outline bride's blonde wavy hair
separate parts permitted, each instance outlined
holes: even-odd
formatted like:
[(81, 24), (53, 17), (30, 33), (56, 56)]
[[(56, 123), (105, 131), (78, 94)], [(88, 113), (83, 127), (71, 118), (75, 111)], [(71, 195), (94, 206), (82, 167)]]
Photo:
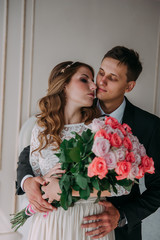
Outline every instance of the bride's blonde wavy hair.
[[(40, 144), (38, 148), (33, 151), (39, 150), (40, 151), (46, 147), (51, 144), (54, 146), (54, 150), (57, 150), (59, 148), (61, 141), (60, 134), (63, 128), (65, 123), (64, 116), (64, 108), (66, 103), (66, 99), (64, 90), (65, 86), (69, 83), (73, 75), (77, 72), (80, 67), (87, 67), (92, 73), (94, 78), (94, 71), (92, 67), (87, 64), (79, 62), (66, 61), (59, 64), (54, 67), (50, 74), (48, 82), (48, 88), (47, 95), (40, 99), (39, 103), (40, 113), (36, 115), (37, 119), (37, 124), (44, 130), (39, 133), (38, 137)], [(90, 107), (84, 107), (81, 109), (82, 117), (86, 123), (91, 121), (94, 118), (100, 116), (100, 112), (96, 106)]]

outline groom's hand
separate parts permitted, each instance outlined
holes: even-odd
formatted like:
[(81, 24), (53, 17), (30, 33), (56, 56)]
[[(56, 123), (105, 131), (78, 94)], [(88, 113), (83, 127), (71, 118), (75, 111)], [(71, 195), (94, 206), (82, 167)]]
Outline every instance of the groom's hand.
[(38, 212), (43, 212), (52, 211), (57, 208), (55, 208), (45, 200), (42, 197), (42, 195), (40, 189), (40, 185), (43, 185), (45, 182), (43, 178), (39, 177), (28, 177), (24, 182), (23, 187), (29, 201), (29, 202), (32, 206), (34, 210)]
[[(87, 221), (88, 223), (85, 223), (81, 225), (82, 228), (86, 228), (86, 230), (89, 228), (95, 228), (94, 230), (88, 231), (86, 233), (87, 236), (91, 236), (93, 240), (94, 239), (102, 238), (103, 237), (116, 228), (120, 217), (120, 213), (119, 212), (112, 204), (112, 203), (104, 201), (102, 201), (98, 203), (105, 207), (105, 211), (103, 213), (86, 217), (83, 218), (83, 221)], [(95, 221), (93, 222), (88, 222), (89, 221)]]

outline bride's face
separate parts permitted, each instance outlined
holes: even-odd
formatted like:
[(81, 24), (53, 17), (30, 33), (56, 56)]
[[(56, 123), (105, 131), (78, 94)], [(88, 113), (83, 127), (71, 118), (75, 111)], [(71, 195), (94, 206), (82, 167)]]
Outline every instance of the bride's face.
[(73, 75), (70, 81), (66, 86), (65, 88), (66, 98), (67, 103), (74, 105), (72, 106), (81, 107), (88, 107), (92, 106), (94, 97), (94, 93), (96, 89), (97, 88), (93, 78), (92, 72), (86, 67), (80, 67), (77, 72)]

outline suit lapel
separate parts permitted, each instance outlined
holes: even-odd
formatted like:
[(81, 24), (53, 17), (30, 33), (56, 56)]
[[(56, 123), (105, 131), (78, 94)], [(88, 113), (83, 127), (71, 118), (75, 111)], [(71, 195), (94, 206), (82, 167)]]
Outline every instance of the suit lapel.
[(135, 122), (134, 119), (135, 114), (134, 107), (128, 100), (125, 96), (126, 104), (126, 105), (122, 121), (123, 123), (127, 123), (133, 130), (135, 124), (133, 123)]

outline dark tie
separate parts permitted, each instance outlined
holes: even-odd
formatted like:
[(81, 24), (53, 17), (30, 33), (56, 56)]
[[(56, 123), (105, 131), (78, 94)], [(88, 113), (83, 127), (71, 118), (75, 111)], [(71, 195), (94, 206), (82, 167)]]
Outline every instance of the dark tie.
[(101, 117), (107, 116), (108, 117), (111, 115), (107, 114), (102, 114)]

